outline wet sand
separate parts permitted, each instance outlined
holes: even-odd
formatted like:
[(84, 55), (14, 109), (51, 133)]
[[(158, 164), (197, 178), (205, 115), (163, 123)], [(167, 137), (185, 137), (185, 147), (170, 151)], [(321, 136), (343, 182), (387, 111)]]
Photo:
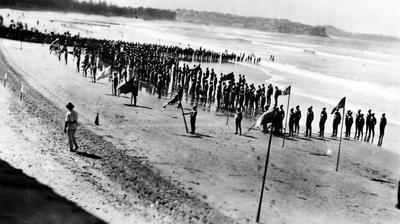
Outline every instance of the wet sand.
[[(123, 207), (128, 208), (136, 202), (137, 214), (144, 216), (149, 213), (154, 214), (155, 218), (147, 216), (147, 220), (169, 220), (173, 223), (194, 220), (207, 223), (254, 222), (261, 185), (268, 135), (257, 131), (245, 132), (255, 121), (248, 119), (243, 124), (244, 136), (233, 135), (234, 127), (232, 118), (227, 126), (225, 114), (207, 108), (200, 108), (198, 116), (198, 135), (185, 134), (180, 112), (173, 105), (164, 110), (160, 108), (169, 98), (158, 99), (142, 90), (139, 94), (139, 107), (126, 106), (130, 103), (129, 97), (110, 97), (111, 85), (105, 81), (95, 84), (75, 72), (73, 66), (59, 62), (56, 56), (48, 54), (47, 47), (26, 43), (23, 50), (19, 50), (19, 42), (1, 40), (2, 59), (14, 69), (13, 75), (17, 84), (22, 78), (28, 87), (26, 92), (33, 95), (24, 100), (24, 111), (27, 104), (38, 109), (27, 113), (40, 117), (48, 114), (43, 125), (53, 131), (61, 127), (65, 111), (65, 104), (70, 101), (74, 103), (80, 116), (80, 130), (77, 137), (84, 153), (101, 157), (96, 160), (88, 158), (90, 169), (104, 175), (94, 181), (101, 186), (109, 180), (121, 188)], [(340, 171), (335, 172), (338, 141), (334, 139), (321, 140), (317, 138), (308, 139), (300, 136), (286, 141), (285, 149), (281, 149), (282, 139), (274, 137), (261, 219), (263, 222), (280, 223), (396, 223), (400, 218), (400, 214), (395, 207), (398, 181), (400, 177), (399, 155), (363, 142), (343, 141)], [(57, 151), (66, 154), (63, 163), (69, 164), (79, 156), (68, 154), (65, 136), (59, 132), (45, 140), (58, 145)], [(92, 125), (96, 114), (100, 112), (100, 126)], [(83, 166), (75, 168), (82, 173)], [(190, 108), (188, 101), (183, 107)], [(19, 89), (16, 83), (15, 92)], [(89, 181), (94, 179), (88, 175)]]

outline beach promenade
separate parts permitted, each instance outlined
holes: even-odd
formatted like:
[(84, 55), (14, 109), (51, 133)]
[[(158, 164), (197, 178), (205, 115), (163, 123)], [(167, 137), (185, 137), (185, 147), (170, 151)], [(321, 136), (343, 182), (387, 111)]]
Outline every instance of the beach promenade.
[[(51, 157), (55, 162), (50, 167), (61, 165), (72, 172), (71, 177), (80, 176), (77, 182), (89, 182), (87, 193), (94, 191), (105, 201), (98, 208), (120, 214), (121, 219), (107, 220), (108, 215), (97, 212), (96, 206), (88, 206), (88, 211), (111, 223), (142, 219), (146, 222), (186, 223), (190, 220), (206, 223), (253, 223), (255, 218), (268, 137), (259, 131), (244, 132), (243, 136), (233, 135), (234, 125), (233, 118), (226, 126), (226, 114), (216, 112), (207, 108), (198, 108), (198, 135), (186, 135), (179, 111), (174, 106), (164, 110), (160, 107), (170, 98), (159, 99), (143, 90), (139, 92), (138, 107), (129, 107), (130, 99), (126, 96), (116, 97), (111, 95), (111, 85), (105, 80), (96, 84), (76, 72), (72, 64), (67, 65), (58, 61), (56, 55), (50, 55), (46, 45), (24, 43), (23, 50), (19, 50), (19, 42), (1, 39), (0, 43), (1, 55), (1, 75), (8, 71), (11, 77), (8, 88), (11, 112), (4, 114), (11, 119), (23, 120), (17, 124), (4, 122), (5, 126), (14, 125), (19, 135), (30, 134), (42, 148), (37, 154), (43, 159)], [(287, 140), (285, 148), (281, 148), (282, 138), (274, 138), (261, 220), (270, 223), (396, 223), (400, 218), (400, 213), (395, 207), (398, 181), (400, 177), (399, 155), (366, 143), (351, 141), (343, 141), (340, 171), (335, 173), (338, 140), (332, 139), (321, 140), (314, 138), (295, 137)], [(61, 134), (66, 102), (73, 102), (80, 117), (80, 129), (77, 134), (80, 150), (77, 154), (68, 152), (66, 137)], [(76, 197), (68, 190), (47, 179), (49, 186), (63, 188), (62, 195), (80, 204), (91, 205), (82, 195)], [(22, 152), (20, 159), (25, 159), (26, 170), (30, 169), (29, 164), (38, 164), (37, 158), (24, 157)], [(26, 98), (18, 102), (20, 83), (25, 85)], [(94, 126), (93, 121), (98, 112), (100, 116), (100, 126)], [(244, 120), (244, 130), (252, 125), (255, 120)], [(55, 179), (63, 179), (58, 172), (48, 173)], [(13, 149), (11, 142), (1, 142), (9, 150)], [(2, 152), (0, 159), (11, 159)], [(187, 110), (191, 106), (184, 101), (183, 107)]]

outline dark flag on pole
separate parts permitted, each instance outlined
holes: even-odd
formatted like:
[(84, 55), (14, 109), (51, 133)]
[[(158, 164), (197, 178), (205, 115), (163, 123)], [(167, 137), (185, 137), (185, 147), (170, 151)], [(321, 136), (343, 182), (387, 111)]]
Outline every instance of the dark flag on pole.
[(282, 92), (282, 96), (286, 95), (290, 95), (291, 91), (291, 86), (289, 86), (283, 91)]
[(227, 80), (232, 81), (236, 78), (234, 78), (234, 74), (232, 71), (231, 73), (224, 75), (221, 79), (221, 81), (229, 81)]
[(127, 94), (133, 91), (135, 83), (135, 79), (133, 78), (132, 77), (129, 81), (117, 87), (119, 90), (121, 94)]
[(184, 115), (185, 115), (183, 110), (183, 106), (181, 105), (180, 96), (179, 98), (179, 93), (177, 93), (172, 99), (163, 105), (163, 109), (164, 108), (168, 105), (172, 105), (176, 103), (178, 103), (178, 108), (180, 108), (182, 113), (182, 115), (184, 122), (186, 130), (187, 134), (188, 133), (188, 129), (185, 117)]
[(336, 107), (334, 107), (331, 113), (332, 114), (337, 110), (341, 108), (344, 108), (345, 107), (345, 103), (346, 97), (342, 98)]
[(168, 105), (172, 105), (178, 102), (179, 102), (179, 94), (176, 94), (171, 100), (164, 104), (163, 103), (163, 108), (164, 108)]

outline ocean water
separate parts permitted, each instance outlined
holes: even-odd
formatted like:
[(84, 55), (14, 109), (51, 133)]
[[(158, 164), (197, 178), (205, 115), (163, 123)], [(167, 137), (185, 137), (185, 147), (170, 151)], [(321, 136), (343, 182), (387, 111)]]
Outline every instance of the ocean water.
[[(245, 64), (236, 69), (231, 65), (207, 64), (207, 66), (214, 67), (217, 72), (231, 69), (238, 73), (246, 73), (245, 67), (252, 67), (246, 78), (256, 84), (269, 83), (283, 87), (292, 85), (292, 105), (303, 103), (303, 112), (310, 105), (314, 105), (314, 112), (318, 117), (321, 107), (326, 106), (328, 110), (336, 105), (342, 97), (347, 96), (346, 109), (350, 109), (354, 112), (361, 108), (365, 114), (368, 109), (372, 109), (378, 121), (376, 128), (376, 143), (379, 130), (379, 120), (382, 113), (386, 113), (388, 121), (384, 145), (388, 148), (400, 152), (397, 148), (400, 136), (400, 42), (382, 42), (352, 39), (336, 37), (326, 38), (263, 32), (259, 31), (161, 21), (147, 21), (118, 17), (108, 17), (70, 13), (41, 12), (0, 9), (6, 24), (12, 19), (27, 22), (29, 26), (37, 26), (40, 31), (53, 31), (62, 32), (69, 31), (73, 34), (90, 37), (164, 44), (184, 46), (201, 47), (221, 52), (226, 50), (239, 53), (253, 53), (263, 59), (259, 65)], [(267, 60), (271, 54), (275, 56), (274, 63)], [(316, 54), (304, 52), (304, 50), (314, 51)]]

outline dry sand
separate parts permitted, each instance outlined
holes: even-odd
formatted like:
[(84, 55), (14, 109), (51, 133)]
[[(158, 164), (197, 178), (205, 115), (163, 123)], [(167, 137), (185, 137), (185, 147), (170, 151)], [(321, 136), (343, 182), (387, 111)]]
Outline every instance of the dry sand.
[[(18, 95), (19, 83), (25, 82), (25, 89), (29, 97), (11, 109), (16, 112), (8, 117), (17, 117), (21, 114), (38, 119), (39, 124), (29, 123), (29, 119), (21, 122), (9, 122), (8, 126), (16, 126), (22, 136), (33, 128), (40, 130), (32, 133), (43, 147), (39, 155), (44, 158), (51, 157), (55, 162), (49, 167), (66, 167), (71, 170), (71, 176), (84, 176), (76, 182), (89, 182), (85, 191), (93, 196), (85, 199), (73, 196), (73, 191), (52, 181), (45, 180), (49, 186), (60, 189), (62, 195), (80, 204), (88, 204), (87, 210), (107, 221), (119, 223), (112, 219), (113, 213), (106, 214), (98, 212), (87, 201), (97, 197), (109, 204), (114, 201), (118, 205), (104, 206), (114, 210), (116, 214), (123, 214), (124, 209), (131, 209), (129, 223), (137, 218), (156, 223), (164, 222), (179, 223), (196, 222), (231, 223), (235, 221), (241, 223), (254, 222), (255, 218), (265, 159), (268, 136), (258, 131), (245, 132), (243, 136), (232, 135), (234, 131), (233, 120), (227, 126), (225, 115), (206, 108), (200, 108), (198, 116), (198, 135), (189, 135), (185, 133), (179, 110), (172, 106), (164, 110), (160, 108), (167, 98), (160, 100), (142, 90), (139, 94), (139, 107), (129, 107), (130, 98), (110, 96), (112, 86), (106, 81), (94, 84), (74, 71), (72, 63), (66, 65), (48, 52), (48, 48), (37, 44), (23, 43), (23, 50), (19, 50), (19, 42), (1, 39), (2, 62), (1, 73), (9, 69), (14, 79), (14, 99)], [(338, 141), (334, 139), (319, 140), (297, 137), (286, 141), (286, 147), (282, 149), (282, 139), (274, 137), (266, 184), (261, 221), (271, 223), (397, 223), (400, 218), (400, 210), (396, 209), (397, 183), (400, 178), (400, 159), (398, 154), (363, 142), (343, 141), (340, 171), (335, 172)], [(80, 129), (77, 135), (84, 156), (69, 153), (65, 137), (61, 134), (66, 102), (74, 102), (80, 117)], [(37, 157), (29, 158), (22, 153), (15, 161), (26, 160), (33, 164), (40, 163)], [(96, 114), (100, 112), (100, 126), (92, 125)], [(250, 127), (254, 121), (248, 118), (243, 125), (244, 129)], [(64, 177), (52, 172), (53, 178), (62, 181)], [(41, 174), (33, 168), (33, 176)], [(119, 190), (110, 193), (109, 188)], [(7, 160), (1, 153), (0, 158)], [(186, 103), (185, 108), (191, 107)]]

